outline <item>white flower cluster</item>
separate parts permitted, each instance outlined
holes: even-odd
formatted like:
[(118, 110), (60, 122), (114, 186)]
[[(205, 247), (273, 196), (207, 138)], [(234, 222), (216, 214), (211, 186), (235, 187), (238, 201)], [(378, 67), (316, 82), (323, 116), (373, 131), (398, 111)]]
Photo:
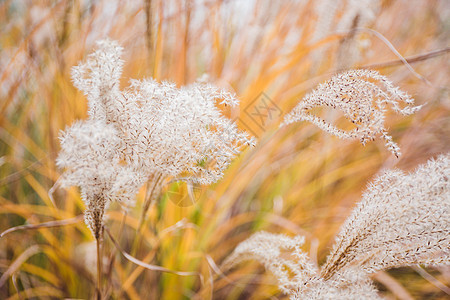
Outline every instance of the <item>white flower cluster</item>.
[(235, 95), (206, 83), (199, 82), (180, 88), (169, 82), (159, 83), (151, 79), (145, 80), (131, 80), (130, 86), (122, 92), (119, 87), (123, 64), (121, 58), (122, 49), (116, 41), (105, 40), (98, 43), (98, 49), (88, 57), (87, 61), (73, 68), (72, 78), (76, 87), (86, 94), (89, 104), (89, 119), (73, 125), (64, 132), (61, 137), (62, 148), (57, 161), (58, 166), (65, 171), (60, 181), (63, 186), (80, 186), (87, 207), (85, 219), (95, 234), (102, 219), (105, 206), (108, 201), (117, 200), (123, 203), (132, 201), (139, 188), (149, 179), (182, 178), (201, 184), (210, 184), (220, 179), (233, 158), (239, 153), (245, 145), (253, 145), (255, 141), (244, 132), (239, 131), (235, 123), (223, 116), (216, 104), (223, 104), (233, 106), (240, 104)]
[[(409, 95), (397, 88), (384, 76), (375, 71), (369, 70), (352, 70), (336, 75), (326, 82), (321, 84), (313, 91), (305, 96), (301, 102), (288, 114), (286, 115), (282, 126), (295, 122), (304, 121), (308, 121), (314, 124), (324, 131), (343, 139), (359, 139), (363, 145), (369, 141), (375, 139), (379, 134), (383, 137), (387, 147), (394, 155), (398, 156), (401, 154), (399, 148), (389, 135), (384, 127), (384, 114), (386, 110), (386, 105), (389, 104), (395, 112), (404, 115), (409, 115), (414, 113), (419, 110), (422, 106), (414, 106), (414, 101)], [(345, 118), (352, 122), (357, 128), (347, 131), (340, 129), (317, 116), (311, 113), (312, 109), (325, 106), (339, 110), (343, 113)], [(400, 102), (404, 102), (405, 108), (400, 106)]]
[[(245, 260), (255, 259), (261, 262), (277, 277), (280, 289), (294, 299), (380, 299), (368, 276), (377, 271), (403, 266), (419, 264), (441, 265), (450, 264), (450, 153), (421, 166), (413, 173), (407, 175), (400, 171), (387, 171), (374, 181), (343, 226), (325, 265), (321, 267), (320, 271), (314, 268), (300, 248), (303, 244), (303, 238), (299, 236), (293, 238), (264, 232), (257, 233), (240, 244), (224, 263), (224, 267), (228, 269)], [(290, 250), (293, 258), (289, 259), (279, 249)]]

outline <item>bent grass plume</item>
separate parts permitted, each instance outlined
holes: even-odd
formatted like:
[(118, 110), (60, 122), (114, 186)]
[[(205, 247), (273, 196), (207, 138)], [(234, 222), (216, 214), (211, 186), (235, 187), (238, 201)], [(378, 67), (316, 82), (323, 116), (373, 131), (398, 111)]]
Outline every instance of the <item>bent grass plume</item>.
[[(246, 260), (256, 259), (277, 277), (279, 289), (293, 299), (380, 299), (368, 276), (378, 271), (404, 266), (425, 265), (450, 265), (450, 231), (448, 227), (450, 223), (450, 154), (445, 154), (417, 168), (415, 172), (406, 174), (398, 170), (385, 171), (371, 183), (361, 200), (343, 225), (325, 264), (318, 270), (301, 249), (305, 239), (300, 236), (291, 238), (282, 234), (274, 234), (266, 232), (258, 232), (238, 245), (234, 251), (225, 261), (222, 268), (227, 270)], [(286, 256), (286, 250), (291, 256)]]
[[(385, 141), (386, 146), (397, 158), (401, 155), (399, 147), (388, 134), (384, 124), (386, 105), (390, 105), (395, 112), (404, 115), (410, 115), (419, 110), (422, 106), (413, 106), (414, 101), (409, 95), (393, 85), (386, 77), (373, 70), (351, 70), (333, 76), (329, 81), (321, 84), (304, 98), (290, 113), (286, 115), (281, 126), (285, 126), (295, 122), (304, 121), (309, 121), (324, 131), (343, 139), (358, 139), (363, 145), (381, 135)], [(346, 131), (311, 113), (312, 109), (323, 106), (339, 110), (343, 113), (345, 118), (354, 124), (356, 128)], [(405, 105), (402, 109), (401, 105)]]

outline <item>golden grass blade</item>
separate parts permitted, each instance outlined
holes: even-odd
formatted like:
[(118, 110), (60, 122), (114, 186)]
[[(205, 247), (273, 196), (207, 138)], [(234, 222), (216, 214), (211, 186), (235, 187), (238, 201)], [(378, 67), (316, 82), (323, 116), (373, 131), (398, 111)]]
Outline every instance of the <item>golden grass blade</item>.
[(196, 225), (190, 222), (188, 222), (186, 218), (183, 218), (183, 219), (179, 221), (173, 225), (168, 227), (164, 229), (160, 232), (160, 235), (164, 235), (169, 233), (178, 229), (185, 229), (190, 228), (198, 231), (199, 229), (200, 228)]
[(32, 256), (36, 254), (41, 251), (40, 247), (37, 245), (33, 245), (25, 250), (24, 252), (20, 254), (18, 258), (13, 262), (3, 274), (0, 278), (0, 287), (2, 287), (6, 282), (9, 277), (19, 269), (22, 264)]
[(157, 26), (156, 41), (154, 48), (155, 48), (154, 53), (154, 63), (152, 73), (153, 77), (157, 80), (161, 79), (161, 67), (163, 54), (164, 40), (164, 34), (162, 30), (162, 28), (164, 20), (163, 4), (160, 0), (160, 2), (158, 2), (158, 7), (159, 21)]
[(27, 295), (33, 295), (33, 297), (44, 297), (42, 298), (49, 297), (53, 297), (58, 299), (62, 299), (63, 297), (63, 292), (53, 287), (47, 286), (39, 286), (41, 287), (30, 288), (22, 291), (6, 299), (7, 300), (14, 300), (21, 299), (21, 297), (27, 297)]
[(412, 300), (414, 299), (410, 294), (400, 283), (387, 273), (385, 271), (381, 271), (373, 275), (375, 280), (376, 280), (382, 284), (392, 292), (395, 296), (397, 298), (401, 300)]
[(23, 177), (27, 175), (32, 171), (34, 171), (37, 167), (41, 165), (41, 161), (37, 161), (32, 163), (28, 166), (1, 179), (0, 180), (0, 186), (12, 183), (13, 182), (18, 180)]
[[(410, 64), (418, 62), (419, 62), (444, 55), (450, 52), (450, 47), (446, 47), (446, 48), (439, 49), (420, 54), (415, 55), (403, 58)], [(404, 61), (401, 59), (397, 59), (399, 60), (394, 60), (372, 64), (364, 65), (357, 68), (374, 69), (392, 67), (404, 64)]]
[(13, 232), (20, 230), (28, 230), (44, 228), (49, 228), (65, 226), (75, 224), (83, 220), (83, 214), (78, 216), (70, 219), (54, 221), (45, 222), (45, 223), (36, 224), (22, 225), (10, 228), (0, 233), (0, 238), (1, 238), (10, 233)]
[[(145, 269), (143, 267), (139, 267), (135, 269), (124, 281), (122, 288), (124, 290), (129, 294), (131, 293), (129, 292), (134, 290), (133, 285), (133, 284), (139, 276)], [(145, 261), (149, 261), (155, 256), (155, 252), (153, 251), (147, 254), (147, 256), (143, 259), (144, 263)]]
[(54, 207), (56, 207), (56, 205), (53, 195), (56, 190), (60, 185), (60, 181), (58, 179), (54, 184), (48, 191), (48, 193), (47, 193), (50, 200)]
[(105, 228), (105, 230), (113, 243), (120, 253), (128, 260), (140, 266), (149, 270), (162, 272), (169, 273), (181, 276), (199, 276), (200, 279), (203, 283), (203, 278), (201, 274), (197, 272), (188, 272), (171, 270), (163, 267), (149, 264), (142, 261), (132, 256), (123, 250), (117, 242), (113, 237), (107, 228)]
[(226, 280), (230, 283), (233, 283), (233, 281), (228, 278), (220, 269), (220, 268), (215, 262), (209, 254), (206, 254), (205, 257), (208, 263), (208, 264), (212, 270), (214, 270), (215, 273)]
[(450, 287), (447, 286), (430, 274), (419, 265), (412, 266), (412, 268), (424, 278), (438, 288), (448, 295), (450, 295)]
[(8, 202), (2, 197), (0, 195), (0, 202), (2, 205), (2, 209), (0, 212), (0, 214), (6, 214), (10, 213), (19, 215), (25, 218), (29, 218), (32, 215), (38, 214), (44, 216), (48, 216), (56, 218), (60, 217), (64, 217), (68, 218), (72, 216), (71, 214), (59, 209), (50, 208), (44, 205), (21, 204)]
[(47, 207), (51, 207), (55, 205), (49, 195), (48, 188), (44, 187), (32, 174), (27, 174), (24, 178), (27, 182), (33, 189), (40, 198), (44, 202)]
[(214, 280), (211, 270), (211, 266), (209, 263), (208, 268), (209, 279), (210, 291), (210, 295), (209, 293), (210, 299), (213, 299), (214, 287)]
[(29, 263), (23, 263), (21, 267), (22, 271), (27, 273), (32, 274), (43, 279), (47, 282), (48, 282), (54, 286), (58, 286), (60, 283), (60, 278), (58, 278), (55, 274), (50, 271), (33, 264)]
[(23, 299), (21, 294), (19, 294), (19, 287), (17, 281), (17, 275), (15, 272), (12, 276), (12, 280), (14, 288), (16, 292), (16, 295), (17, 293), (20, 300), (22, 300)]

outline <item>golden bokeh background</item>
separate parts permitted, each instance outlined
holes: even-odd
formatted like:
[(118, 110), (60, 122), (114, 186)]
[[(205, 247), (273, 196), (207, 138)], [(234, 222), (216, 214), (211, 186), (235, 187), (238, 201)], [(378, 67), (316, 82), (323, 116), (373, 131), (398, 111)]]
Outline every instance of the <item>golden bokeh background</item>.
[[(212, 83), (233, 89), (241, 100), (240, 109), (223, 109), (227, 115), (258, 138), (258, 146), (243, 152), (230, 167), (220, 182), (196, 191), (193, 205), (186, 204), (186, 187), (176, 187), (176, 195), (163, 194), (157, 204), (150, 209), (140, 244), (133, 243), (145, 189), (138, 195), (136, 207), (125, 214), (119, 205), (112, 205), (108, 211), (106, 226), (124, 250), (145, 262), (174, 270), (199, 272), (203, 278), (150, 271), (127, 261), (106, 237), (105, 242), (104, 276), (105, 294), (112, 299), (287, 299), (277, 290), (275, 278), (256, 263), (247, 263), (220, 276), (214, 270), (237, 244), (258, 230), (306, 236), (305, 249), (318, 264), (324, 261), (336, 233), (369, 182), (381, 169), (397, 167), (407, 171), (450, 148), (449, 56), (450, 4), (447, 0), (361, 1), (365, 7), (356, 9), (357, 1), (330, 1), (144, 0), (140, 1), (2, 0), (0, 8), (0, 232), (15, 226), (70, 219), (81, 215), (84, 205), (76, 188), (54, 191), (54, 206), (47, 193), (61, 174), (54, 164), (59, 148), (58, 133), (76, 120), (86, 118), (87, 101), (71, 84), (70, 69), (95, 48), (95, 41), (108, 37), (123, 44), (125, 65), (122, 84), (126, 87), (130, 78), (153, 77), (157, 80), (169, 80), (183, 86), (207, 73)], [(381, 140), (363, 146), (357, 142), (343, 141), (322, 132), (311, 124), (301, 123), (278, 129), (282, 116), (291, 110), (305, 94), (340, 70), (356, 67), (373, 67), (415, 98), (417, 104), (424, 104), (423, 109), (409, 118), (388, 113), (387, 124), (394, 139), (401, 147), (403, 155), (398, 159), (385, 149)], [(14, 231), (0, 238), (0, 299), (90, 299), (95, 293), (95, 247), (92, 235), (79, 217), (68, 226)], [(411, 268), (401, 268), (375, 274), (374, 279), (381, 294), (389, 299), (448, 299), (446, 293)], [(450, 281), (450, 268), (425, 268), (432, 278), (448, 285)], [(396, 51), (409, 60), (416, 74), (402, 63)], [(266, 115), (254, 115), (255, 107)]]

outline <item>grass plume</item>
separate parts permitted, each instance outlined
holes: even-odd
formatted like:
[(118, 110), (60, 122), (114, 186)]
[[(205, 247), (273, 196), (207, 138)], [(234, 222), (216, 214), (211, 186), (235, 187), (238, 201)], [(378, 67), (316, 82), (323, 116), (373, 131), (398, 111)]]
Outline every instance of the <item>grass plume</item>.
[[(406, 174), (397, 170), (386, 171), (375, 179), (342, 227), (325, 264), (318, 270), (301, 249), (304, 243), (304, 238), (300, 236), (292, 237), (260, 231), (238, 245), (234, 251), (224, 262), (224, 268), (228, 269), (243, 261), (254, 259), (259, 261), (277, 277), (279, 288), (293, 299), (380, 299), (369, 279), (369, 275), (378, 271), (399, 267), (419, 264), (441, 266), (450, 264), (450, 231), (448, 227), (450, 220), (450, 181), (450, 154), (445, 154), (418, 167), (414, 173)], [(288, 251), (290, 258), (283, 254), (281, 250)]]

